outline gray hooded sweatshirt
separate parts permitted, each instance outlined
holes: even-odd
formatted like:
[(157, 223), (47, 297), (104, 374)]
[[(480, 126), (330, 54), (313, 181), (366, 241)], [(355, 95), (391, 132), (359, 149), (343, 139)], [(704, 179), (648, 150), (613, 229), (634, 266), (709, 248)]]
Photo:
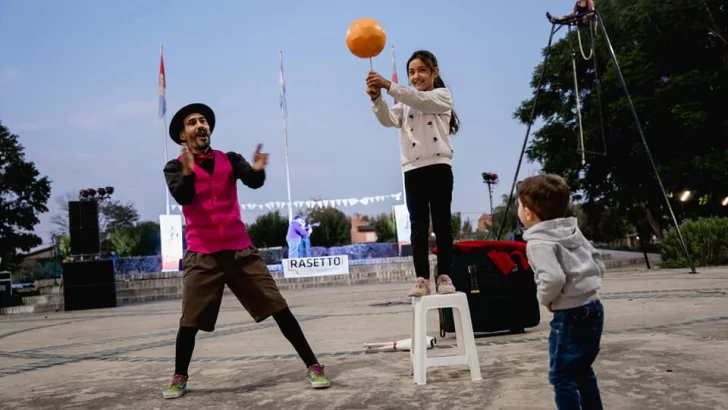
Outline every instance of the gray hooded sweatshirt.
[(527, 256), (535, 274), (538, 301), (545, 306), (551, 305), (551, 310), (563, 310), (582, 306), (599, 299), (598, 290), (600, 289), (605, 267), (601, 256), (586, 239), (578, 228), (576, 218), (570, 217), (540, 222), (525, 231), (523, 238), (527, 241)]

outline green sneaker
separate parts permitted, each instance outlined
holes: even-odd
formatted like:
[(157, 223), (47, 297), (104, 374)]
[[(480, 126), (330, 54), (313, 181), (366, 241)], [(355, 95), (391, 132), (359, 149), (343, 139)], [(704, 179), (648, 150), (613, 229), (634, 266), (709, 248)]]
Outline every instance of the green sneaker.
[(311, 384), (314, 389), (318, 389), (327, 388), (331, 386), (329, 379), (324, 375), (324, 368), (321, 364), (317, 364), (310, 366), (307, 370), (307, 376)]
[(187, 386), (188, 376), (182, 375), (174, 375), (171, 386), (163, 392), (163, 398), (168, 399), (179, 398), (185, 394), (187, 390)]

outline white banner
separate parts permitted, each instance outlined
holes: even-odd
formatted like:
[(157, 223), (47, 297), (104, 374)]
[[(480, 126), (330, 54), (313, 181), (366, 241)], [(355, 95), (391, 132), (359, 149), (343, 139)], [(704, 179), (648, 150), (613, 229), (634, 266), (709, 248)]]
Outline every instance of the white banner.
[[(304, 207), (308, 208), (325, 207), (345, 207), (357, 205), (357, 204), (368, 205), (384, 201), (387, 199), (392, 199), (396, 201), (400, 201), (402, 197), (402, 193), (383, 195), (366, 197), (339, 199), (296, 201), (292, 201), (292, 205), (298, 208)], [(269, 210), (282, 209), (287, 206), (287, 202), (279, 201), (274, 201), (263, 204), (248, 204), (240, 203), (241, 210), (263, 210), (264, 208)], [(171, 210), (183, 210), (180, 205), (175, 204), (171, 205)]]
[(409, 243), (411, 240), (411, 235), (410, 220), (408, 210), (406, 204), (400, 204), (393, 207), (395, 215), (397, 236), (397, 239), (400, 244), (405, 243)]
[(317, 276), (336, 275), (349, 274), (348, 255), (336, 255), (334, 256), (313, 257), (307, 258), (283, 259), (282, 264), (285, 278), (291, 278)]
[(161, 248), (162, 260), (162, 271), (179, 271), (179, 260), (183, 258), (182, 223), (182, 219), (181, 215), (160, 215)]

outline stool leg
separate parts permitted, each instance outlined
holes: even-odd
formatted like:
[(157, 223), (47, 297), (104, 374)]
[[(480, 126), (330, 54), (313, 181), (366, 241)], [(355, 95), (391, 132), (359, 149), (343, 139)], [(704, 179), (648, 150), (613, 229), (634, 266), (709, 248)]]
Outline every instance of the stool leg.
[(415, 309), (414, 316), (415, 333), (411, 341), (412, 345), (411, 349), (414, 357), (413, 364), (414, 382), (419, 385), (426, 385), (427, 357), (427, 352), (425, 346), (425, 341), (427, 332), (426, 325), (426, 315), (427, 311), (420, 306)]
[(478, 380), (482, 380), (477, 349), (474, 338), (474, 334), (469, 310), (465, 310), (461, 312), (460, 311), (462, 335), (465, 350), (468, 360), (471, 373), (471, 379), (475, 381)]
[(453, 321), (455, 326), (456, 344), (456, 348), (453, 355), (465, 355), (466, 351), (464, 343), (462, 331), (463, 331), (463, 318), (462, 320), (460, 309), (456, 307), (451, 308), (453, 315)]
[(415, 340), (416, 334), (416, 318), (415, 313), (417, 310), (417, 305), (416, 298), (412, 298), (412, 320), (411, 331), (410, 336), (411, 346), (409, 354), (410, 360), (410, 376), (414, 376), (415, 348), (413, 341)]

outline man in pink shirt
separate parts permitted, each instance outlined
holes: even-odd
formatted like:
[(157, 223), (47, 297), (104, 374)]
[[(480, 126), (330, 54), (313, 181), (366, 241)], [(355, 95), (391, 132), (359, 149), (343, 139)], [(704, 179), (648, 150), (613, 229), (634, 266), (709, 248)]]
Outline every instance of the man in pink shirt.
[(251, 165), (240, 154), (210, 149), (210, 138), (215, 126), (215, 113), (205, 104), (190, 104), (179, 110), (169, 124), (170, 137), (182, 147), (181, 155), (165, 164), (164, 173), (170, 193), (181, 206), (186, 220), (185, 232), (188, 248), (183, 260), (183, 289), (182, 312), (176, 346), (175, 373), (170, 387), (163, 392), (164, 398), (176, 398), (186, 394), (189, 367), (198, 330), (209, 332), (214, 331), (222, 299), (224, 287), (228, 286), (256, 322), (261, 322), (272, 315), (285, 337), (289, 340), (307, 367), (307, 376), (313, 388), (327, 388), (330, 384), (300, 328), (262, 258), (250, 239), (240, 215), (237, 191), (237, 179), (252, 189), (260, 188), (264, 184), (268, 154), (261, 153), (261, 144), (257, 148)]

